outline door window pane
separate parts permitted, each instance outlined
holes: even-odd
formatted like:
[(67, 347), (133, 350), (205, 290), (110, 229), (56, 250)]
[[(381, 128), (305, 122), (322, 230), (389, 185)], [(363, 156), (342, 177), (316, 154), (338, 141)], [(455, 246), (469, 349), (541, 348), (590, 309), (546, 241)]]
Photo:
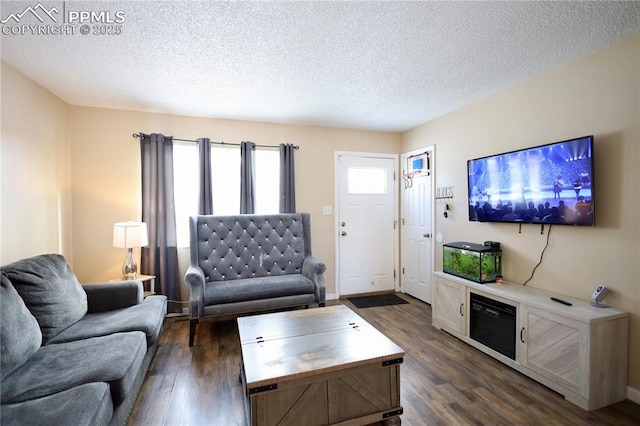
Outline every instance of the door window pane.
[(349, 167), (347, 172), (348, 188), (348, 194), (386, 194), (388, 190), (387, 185), (387, 171), (385, 168), (363, 167)]

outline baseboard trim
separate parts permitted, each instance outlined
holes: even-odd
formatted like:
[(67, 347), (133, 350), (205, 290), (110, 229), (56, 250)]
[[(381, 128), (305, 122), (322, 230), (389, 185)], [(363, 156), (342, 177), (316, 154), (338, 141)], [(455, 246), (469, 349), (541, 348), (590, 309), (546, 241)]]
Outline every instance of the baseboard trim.
[(633, 402), (637, 404), (640, 404), (640, 390), (628, 386), (627, 389), (627, 398)]

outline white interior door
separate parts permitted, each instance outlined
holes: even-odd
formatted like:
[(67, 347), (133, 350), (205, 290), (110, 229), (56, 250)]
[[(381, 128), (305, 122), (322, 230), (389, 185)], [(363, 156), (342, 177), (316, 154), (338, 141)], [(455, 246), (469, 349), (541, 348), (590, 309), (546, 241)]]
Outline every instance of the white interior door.
[[(427, 175), (417, 175), (409, 180), (403, 179), (401, 186), (401, 281), (402, 291), (411, 295), (427, 303), (431, 303), (433, 262), (433, 183), (432, 179), (433, 173)], [(428, 148), (403, 154), (401, 158), (402, 174), (407, 173), (407, 160), (410, 156), (427, 152), (429, 153), (430, 163), (433, 164), (433, 148)]]
[(337, 274), (337, 295), (347, 295), (395, 290), (395, 273), (397, 254), (397, 187), (395, 179), (397, 156), (375, 156), (364, 154), (338, 154), (336, 160), (338, 206), (336, 219), (338, 257)]

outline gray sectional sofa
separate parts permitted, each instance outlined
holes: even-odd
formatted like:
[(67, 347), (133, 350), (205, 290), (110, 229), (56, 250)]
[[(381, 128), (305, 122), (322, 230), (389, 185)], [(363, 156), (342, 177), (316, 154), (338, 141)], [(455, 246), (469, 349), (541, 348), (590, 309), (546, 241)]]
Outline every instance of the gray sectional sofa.
[(326, 268), (325, 264), (311, 255), (310, 217), (308, 213), (285, 213), (287, 214), (218, 216), (206, 215), (190, 217), (190, 265), (185, 275), (185, 281), (190, 289), (189, 313), (191, 322), (189, 344), (193, 345), (196, 325), (201, 318), (243, 314), (285, 308), (308, 306), (313, 303), (324, 306), (326, 296), (323, 274)]
[(143, 297), (142, 283), (137, 280), (84, 285), (80, 284), (62, 256), (53, 253), (22, 260), (2, 267), (0, 302), (0, 342), (1, 346), (0, 421), (1, 425), (125, 425), (158, 343), (166, 314), (166, 296)]

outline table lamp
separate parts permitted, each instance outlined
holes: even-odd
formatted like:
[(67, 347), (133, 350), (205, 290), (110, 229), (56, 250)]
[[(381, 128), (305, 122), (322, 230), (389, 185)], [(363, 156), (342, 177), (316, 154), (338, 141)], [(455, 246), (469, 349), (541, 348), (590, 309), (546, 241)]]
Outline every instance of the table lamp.
[(144, 247), (148, 245), (148, 235), (146, 223), (129, 221), (130, 222), (120, 222), (114, 224), (113, 235), (113, 246), (119, 248), (127, 248), (128, 252), (122, 267), (122, 278), (125, 280), (137, 279), (137, 264), (133, 252), (133, 248)]

